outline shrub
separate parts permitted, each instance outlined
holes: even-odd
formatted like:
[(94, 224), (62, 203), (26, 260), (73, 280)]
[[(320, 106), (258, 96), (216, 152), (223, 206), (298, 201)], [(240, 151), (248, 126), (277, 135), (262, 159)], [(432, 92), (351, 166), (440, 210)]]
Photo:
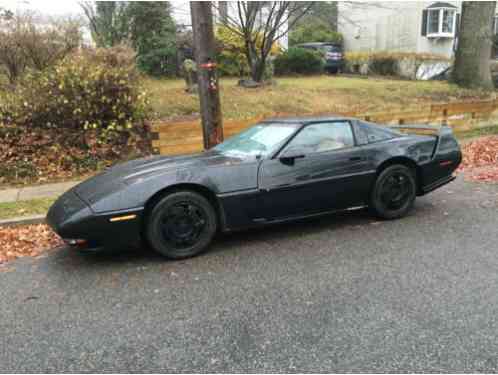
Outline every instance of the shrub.
[(134, 53), (122, 46), (108, 49), (88, 49), (69, 56), (53, 66), (41, 72), (35, 71), (26, 74), (11, 92), (4, 93), (4, 97), (0, 101), (3, 105), (0, 109), (0, 122), (15, 124), (19, 126), (80, 130), (93, 129), (103, 136), (107, 136), (112, 132), (126, 132), (145, 118), (147, 105), (145, 92), (141, 91), (139, 84), (139, 75), (136, 70)]
[(342, 45), (343, 41), (343, 37), (341, 33), (336, 32), (331, 29), (329, 25), (321, 21), (320, 22), (310, 23), (302, 25), (296, 28), (296, 29), (289, 33), (289, 44), (292, 46), (303, 43), (314, 42), (328, 42)]
[(323, 56), (320, 52), (302, 48), (291, 47), (284, 53), (276, 57), (274, 63), (275, 69), (275, 73), (279, 75), (292, 74), (315, 74), (323, 72), (324, 66), (324, 60)]
[(391, 54), (376, 54), (371, 60), (369, 66), (369, 71), (375, 74), (380, 75), (393, 76), (397, 74), (398, 70), (397, 64), (398, 60), (397, 57)]
[[(243, 37), (235, 33), (226, 26), (219, 25), (216, 29), (217, 55), (218, 71), (221, 75), (230, 76), (237, 76), (241, 77), (249, 75), (250, 70), (245, 53), (245, 45)], [(269, 56), (273, 57), (279, 54), (281, 50), (278, 44), (274, 44)], [(260, 43), (256, 43), (259, 49), (261, 47)]]
[(232, 76), (243, 76), (249, 74), (249, 68), (246, 57), (244, 53), (244, 41), (242, 37), (224, 26), (219, 26), (216, 28), (217, 54), (218, 71), (221, 75)]
[(345, 70), (350, 73), (371, 74), (398, 76), (406, 78), (414, 78), (417, 70), (423, 62), (429, 62), (448, 61), (450, 60), (440, 55), (421, 53), (391, 52), (384, 51), (382, 52), (347, 52), (345, 55)]

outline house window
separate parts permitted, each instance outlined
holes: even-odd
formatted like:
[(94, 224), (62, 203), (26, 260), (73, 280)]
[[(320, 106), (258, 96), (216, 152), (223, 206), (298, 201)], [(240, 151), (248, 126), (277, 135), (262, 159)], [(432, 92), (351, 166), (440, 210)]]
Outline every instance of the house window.
[(427, 33), (430, 34), (434, 34), (439, 32), (439, 12), (438, 8), (433, 10), (429, 10), (428, 15), (428, 28)]
[(453, 34), (454, 32), (454, 21), (456, 12), (455, 10), (443, 9), (442, 31), (444, 33), (449, 33)]
[(422, 32), (424, 36), (431, 37), (454, 37), (455, 35), (457, 12), (457, 8), (448, 3), (443, 3), (435, 3), (423, 11), (423, 21)]

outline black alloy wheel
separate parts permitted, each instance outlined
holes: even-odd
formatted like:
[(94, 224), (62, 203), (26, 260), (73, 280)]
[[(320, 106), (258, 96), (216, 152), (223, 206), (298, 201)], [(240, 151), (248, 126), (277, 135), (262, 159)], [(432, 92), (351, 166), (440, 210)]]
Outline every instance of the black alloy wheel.
[(217, 220), (215, 210), (207, 199), (201, 195), (197, 193), (189, 191), (181, 191), (167, 195), (163, 198), (155, 205), (150, 214), (147, 221), (146, 236), (149, 243), (154, 250), (167, 257), (175, 259), (179, 259), (189, 257), (204, 251), (211, 241), (217, 229)]
[(377, 178), (372, 194), (370, 206), (379, 217), (387, 219), (395, 219), (405, 216), (412, 208), (416, 197), (417, 189), (416, 180), (413, 172), (409, 167), (402, 165), (393, 165), (382, 171)]

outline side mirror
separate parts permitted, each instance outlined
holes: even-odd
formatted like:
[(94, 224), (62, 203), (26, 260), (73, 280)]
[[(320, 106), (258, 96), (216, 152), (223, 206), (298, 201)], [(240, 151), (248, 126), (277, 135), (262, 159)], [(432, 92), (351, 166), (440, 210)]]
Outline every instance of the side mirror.
[(294, 165), (296, 159), (304, 158), (305, 154), (304, 150), (294, 149), (288, 149), (283, 153), (279, 156), (279, 160), (284, 164), (289, 165)]

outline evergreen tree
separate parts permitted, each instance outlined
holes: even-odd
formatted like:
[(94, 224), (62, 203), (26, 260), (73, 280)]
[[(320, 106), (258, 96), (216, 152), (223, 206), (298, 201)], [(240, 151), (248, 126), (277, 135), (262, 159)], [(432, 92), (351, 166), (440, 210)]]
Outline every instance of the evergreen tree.
[(171, 8), (169, 2), (163, 2), (144, 1), (142, 2), (130, 2), (128, 9), (128, 13), (130, 21), (130, 38), (133, 46), (137, 53), (137, 64), (140, 69), (148, 74), (155, 76), (168, 75), (172, 75), (176, 73), (176, 29), (174, 21), (171, 15)]

